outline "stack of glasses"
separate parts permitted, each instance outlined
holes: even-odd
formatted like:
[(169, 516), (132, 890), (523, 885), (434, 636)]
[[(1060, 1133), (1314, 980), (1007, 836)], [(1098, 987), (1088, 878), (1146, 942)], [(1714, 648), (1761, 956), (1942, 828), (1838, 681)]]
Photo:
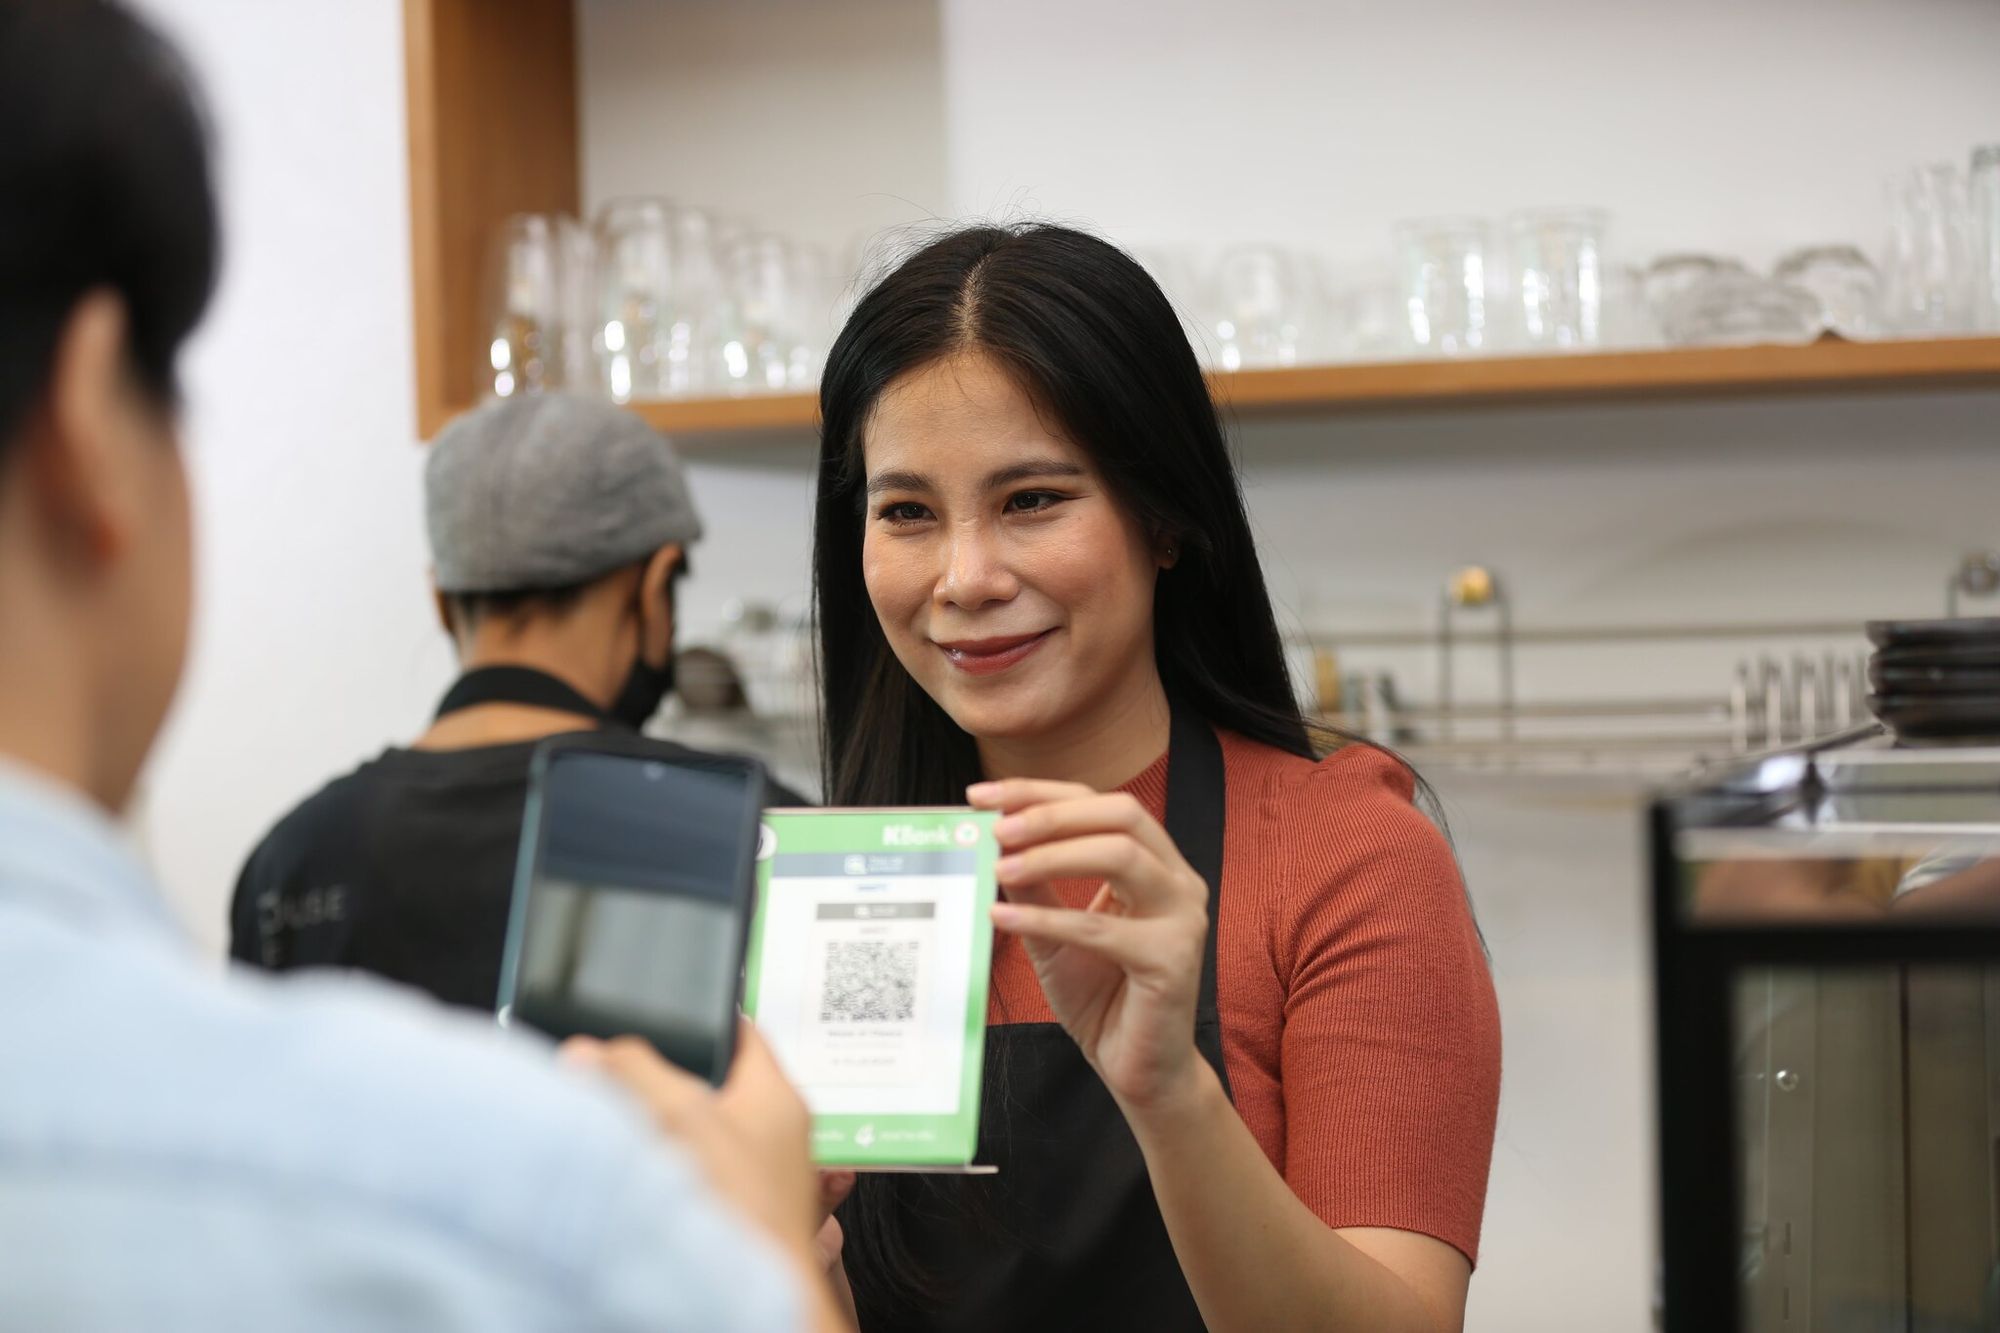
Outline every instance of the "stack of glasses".
[[(1889, 242), (1878, 264), (1853, 243), (1812, 245), (1783, 256), (1766, 275), (1727, 255), (1665, 254), (1643, 270), (1614, 263), (1607, 248), (1609, 214), (1591, 208), (1520, 211), (1495, 227), (1477, 216), (1440, 217), (1395, 225), (1395, 276), (1340, 284), (1312, 253), (1270, 244), (1234, 244), (1201, 268), (1187, 251), (1152, 249), (1137, 253), (1178, 309), (1196, 352), (1212, 369), (1236, 370), (1332, 362), (1647, 346), (1806, 342), (1828, 333), (1852, 339), (2000, 331), (2000, 144), (1976, 149), (1969, 174), (1949, 164), (1920, 167), (1891, 182)], [(854, 292), (854, 262), (837, 269), (822, 250), (655, 198), (629, 198), (607, 203), (590, 229), (563, 215), (520, 215), (507, 220), (495, 245), (478, 365), (481, 385), (498, 396), (558, 387), (600, 392), (618, 401), (810, 390)]]
[(659, 199), (639, 198), (610, 201), (588, 229), (565, 215), (518, 215), (505, 222), (493, 249), (478, 370), (482, 386), (496, 397), (559, 388), (605, 393), (615, 401), (808, 390), (816, 384), (843, 294), (827, 256), (817, 248), (716, 220), (704, 212)]

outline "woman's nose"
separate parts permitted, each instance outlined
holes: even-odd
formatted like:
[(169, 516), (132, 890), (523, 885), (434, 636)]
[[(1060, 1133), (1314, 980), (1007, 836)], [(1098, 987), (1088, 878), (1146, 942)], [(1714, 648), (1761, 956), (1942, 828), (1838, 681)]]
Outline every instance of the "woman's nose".
[(1009, 600), (1018, 590), (1019, 584), (1009, 567), (995, 535), (984, 527), (969, 526), (952, 530), (944, 552), (944, 565), (936, 588), (935, 599), (941, 604), (949, 604), (964, 609), (974, 609), (992, 602)]

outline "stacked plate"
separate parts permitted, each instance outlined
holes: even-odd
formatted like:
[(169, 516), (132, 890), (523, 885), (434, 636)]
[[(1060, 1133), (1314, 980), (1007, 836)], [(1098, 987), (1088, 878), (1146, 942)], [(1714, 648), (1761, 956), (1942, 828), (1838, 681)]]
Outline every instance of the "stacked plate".
[(1871, 710), (1906, 744), (2000, 743), (2000, 618), (1961, 618), (1941, 620), (1869, 622), (1866, 633), (1876, 647), (1869, 669)]

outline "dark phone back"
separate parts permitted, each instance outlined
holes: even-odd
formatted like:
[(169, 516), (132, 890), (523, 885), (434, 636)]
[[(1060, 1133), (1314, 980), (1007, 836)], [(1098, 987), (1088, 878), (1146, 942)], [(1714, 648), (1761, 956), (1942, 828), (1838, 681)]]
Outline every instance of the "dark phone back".
[(501, 1021), (523, 1023), (555, 1037), (641, 1035), (673, 1063), (717, 1084), (726, 1075), (733, 1052), (765, 775), (755, 760), (663, 749), (639, 737), (599, 734), (555, 738), (538, 749), (534, 762), (500, 987)]

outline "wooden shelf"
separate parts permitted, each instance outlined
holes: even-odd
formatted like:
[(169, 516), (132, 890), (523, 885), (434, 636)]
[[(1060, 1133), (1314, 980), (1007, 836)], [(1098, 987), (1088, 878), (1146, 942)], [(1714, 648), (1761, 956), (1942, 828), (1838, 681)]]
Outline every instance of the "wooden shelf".
[[(1225, 412), (1251, 419), (1305, 418), (1359, 412), (1631, 400), (1694, 399), (1730, 396), (2000, 387), (2000, 337), (1853, 343), (1831, 338), (1810, 345), (1668, 349), (1603, 353), (1330, 365), (1214, 373), (1210, 382)], [(696, 453), (721, 448), (747, 435), (812, 431), (817, 425), (817, 396), (811, 392), (637, 403), (633, 407), (652, 424)]]
[[(415, 357), (419, 432), (427, 439), (474, 400), (486, 247), (502, 219), (518, 211), (576, 211), (580, 197), (574, 0), (405, 0)], [(1237, 419), (1307, 418), (1345, 413), (1623, 400), (1674, 400), (1778, 394), (2000, 387), (2000, 337), (1859, 343), (1828, 339), (1810, 345), (1658, 350), (1315, 366), (1218, 374), (1211, 378), (1219, 402)], [(816, 426), (816, 395), (804, 393), (642, 403), (641, 414), (692, 453), (724, 448), (755, 438), (799, 437)]]

